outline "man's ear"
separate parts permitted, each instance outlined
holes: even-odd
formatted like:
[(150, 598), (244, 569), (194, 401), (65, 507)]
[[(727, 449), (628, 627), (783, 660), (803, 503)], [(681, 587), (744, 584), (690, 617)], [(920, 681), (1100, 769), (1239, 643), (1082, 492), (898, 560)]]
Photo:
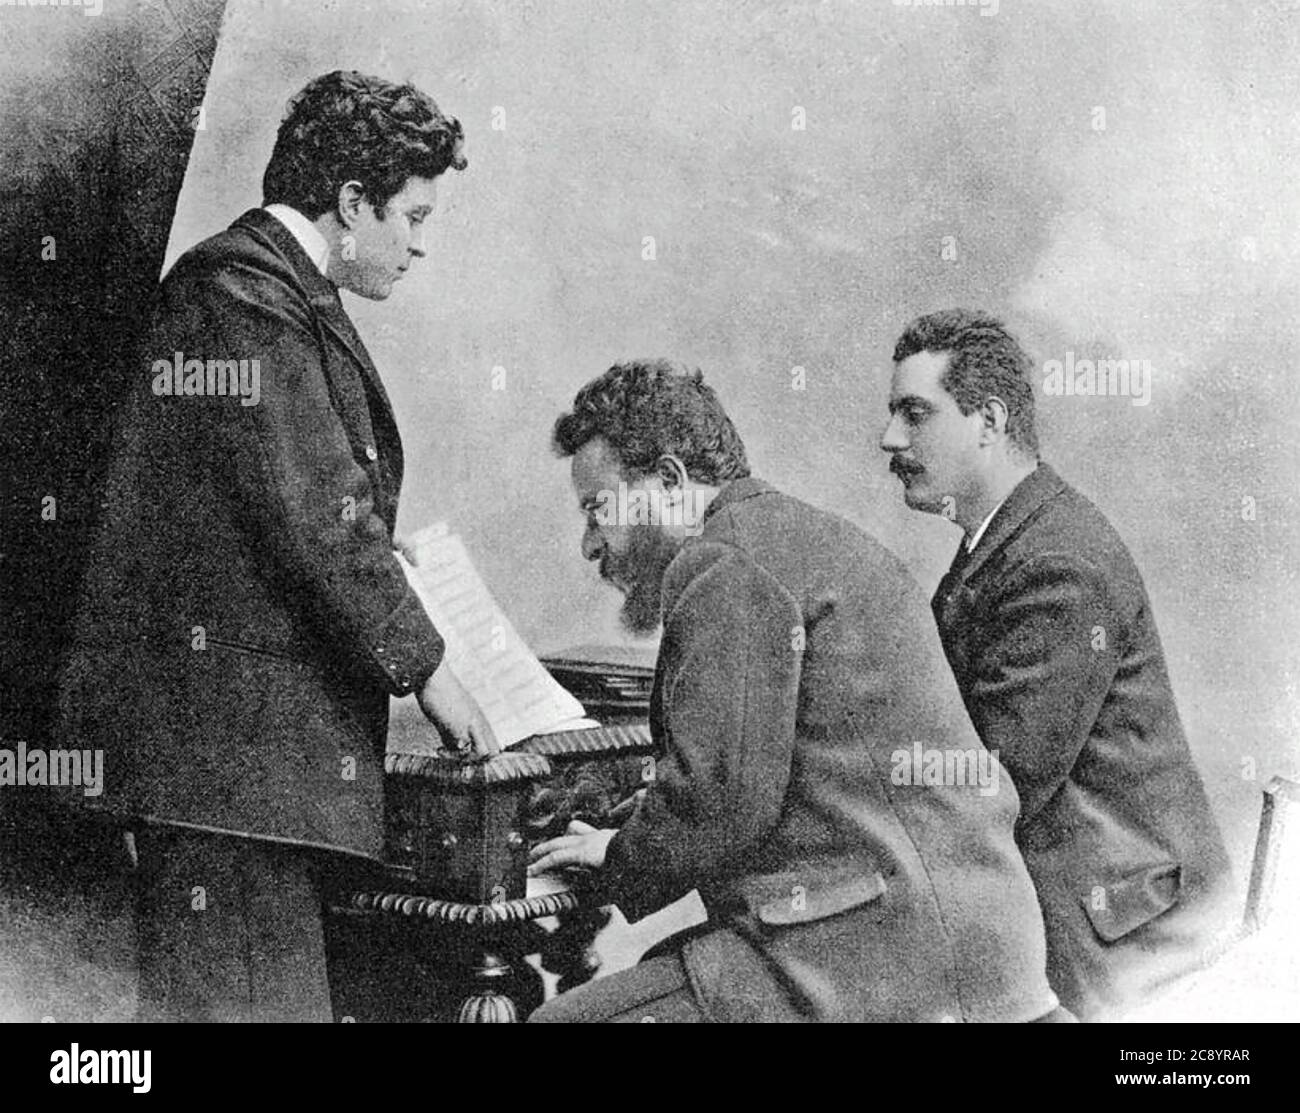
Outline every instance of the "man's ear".
[(339, 189), (337, 201), (337, 215), (340, 222), (344, 227), (351, 228), (355, 226), (360, 218), (363, 205), (367, 203), (362, 185), (359, 181), (352, 180), (342, 184)]
[(1003, 400), (996, 396), (988, 396), (981, 408), (981, 443), (989, 443), (994, 439), (1005, 434), (1008, 417), (1008, 409)]
[(659, 477), (665, 491), (678, 491), (684, 487), (687, 477), (685, 466), (679, 458), (671, 454), (663, 454), (656, 463), (655, 474)]

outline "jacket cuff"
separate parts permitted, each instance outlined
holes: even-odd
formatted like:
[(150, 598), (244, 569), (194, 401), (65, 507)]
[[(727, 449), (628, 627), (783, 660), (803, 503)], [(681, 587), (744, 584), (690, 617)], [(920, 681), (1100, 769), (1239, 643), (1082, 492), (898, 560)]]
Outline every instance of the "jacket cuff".
[(590, 900), (596, 908), (615, 904), (629, 924), (639, 921), (659, 908), (652, 895), (657, 886), (647, 883), (649, 879), (637, 876), (636, 867), (629, 855), (629, 840), (623, 828), (612, 838), (606, 849), (605, 863), (591, 881)]
[(383, 684), (392, 696), (402, 697), (418, 691), (441, 664), (445, 650), (445, 644), (415, 594), (408, 588), (402, 602), (385, 623), (372, 637), (370, 649), (372, 658), (380, 672)]

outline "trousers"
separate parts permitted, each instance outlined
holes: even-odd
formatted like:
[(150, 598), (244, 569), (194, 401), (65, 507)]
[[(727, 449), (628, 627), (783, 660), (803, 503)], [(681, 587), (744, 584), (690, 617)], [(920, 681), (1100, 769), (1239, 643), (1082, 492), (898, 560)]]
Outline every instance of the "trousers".
[(137, 1018), (144, 1021), (187, 1022), (331, 1022), (333, 1018), (327, 974), (323, 882), (326, 868), (315, 851), (173, 827), (147, 827), (135, 833), (140, 875), (138, 904), (139, 1002)]

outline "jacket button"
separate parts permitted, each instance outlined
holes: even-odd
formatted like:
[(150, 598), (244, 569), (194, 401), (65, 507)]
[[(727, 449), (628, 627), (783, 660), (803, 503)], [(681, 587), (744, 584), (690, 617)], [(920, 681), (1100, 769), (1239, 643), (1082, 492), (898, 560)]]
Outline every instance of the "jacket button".
[(365, 454), (368, 460), (375, 462), (378, 458), (378, 453), (376, 449), (373, 445), (368, 445), (365, 450)]

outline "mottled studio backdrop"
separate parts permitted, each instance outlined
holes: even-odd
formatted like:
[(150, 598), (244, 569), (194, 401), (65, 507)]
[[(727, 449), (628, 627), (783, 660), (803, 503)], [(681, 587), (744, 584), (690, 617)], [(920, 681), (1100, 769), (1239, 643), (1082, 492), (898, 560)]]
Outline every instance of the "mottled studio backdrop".
[(956, 549), (956, 527), (906, 511), (879, 448), (893, 339), (914, 314), (960, 303), (1007, 314), (1039, 361), (1111, 357), (1150, 361), (1150, 404), (1126, 398), (1039, 397), (1045, 457), (1104, 509), (1131, 545), (1153, 597), (1182, 710), (1239, 867), (1245, 868), (1266, 775), (1297, 771), (1296, 530), (1298, 211), (1297, 14), (1292, 2), (1170, 4), (1154, 0), (1003, 0), (996, 10), (858, 3), (294, 2), (231, 0), (172, 234), (167, 261), (260, 201), (259, 183), (286, 97), (315, 74), (342, 67), (415, 80), (466, 126), (469, 171), (445, 176), (428, 252), (385, 304), (345, 300), (387, 381), (407, 446), (404, 529), (445, 518), (461, 533), (503, 606), (538, 651), (619, 638), (615, 598), (577, 554), (581, 520), (548, 441), (551, 422), (585, 381), (622, 357), (665, 354), (703, 367), (746, 438), (755, 472), (800, 497), (843, 513), (902, 555), (929, 592)]

